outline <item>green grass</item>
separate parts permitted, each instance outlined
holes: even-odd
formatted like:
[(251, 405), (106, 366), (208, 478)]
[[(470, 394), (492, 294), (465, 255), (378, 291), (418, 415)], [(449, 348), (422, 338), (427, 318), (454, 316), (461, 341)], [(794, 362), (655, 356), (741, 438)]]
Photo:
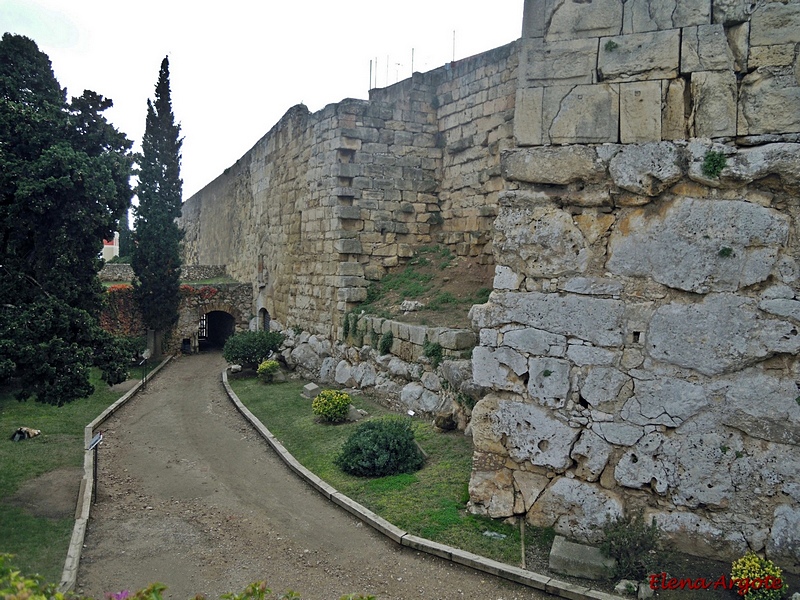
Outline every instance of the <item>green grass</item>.
[[(14, 398), (14, 390), (7, 388), (0, 389), (0, 480), (0, 553), (10, 553), (16, 556), (13, 562), (25, 572), (38, 572), (52, 582), (60, 579), (73, 525), (73, 519), (51, 519), (34, 517), (20, 508), (9, 506), (4, 500), (14, 494), (23, 482), (53, 470), (66, 467), (82, 467), (83, 460), (84, 427), (117, 398), (100, 379), (99, 372), (93, 372), (92, 379), (96, 392), (87, 399), (80, 399), (60, 408), (31, 401), (19, 402)], [(21, 442), (10, 442), (10, 436), (20, 425), (42, 430), (42, 436)]]
[[(516, 565), (520, 558), (520, 539), (518, 529), (501, 522), (466, 513), (467, 489), (472, 463), (472, 445), (470, 440), (460, 432), (436, 433), (429, 423), (414, 421), (416, 439), (428, 455), (425, 466), (415, 473), (375, 478), (359, 478), (345, 474), (334, 465), (333, 460), (357, 424), (324, 425), (315, 422), (311, 410), (311, 401), (300, 396), (304, 382), (264, 385), (254, 379), (235, 379), (230, 383), (241, 400), (303, 465), (341, 492), (408, 532), (484, 556)], [(366, 411), (374, 418), (389, 414), (388, 410), (362, 397), (353, 397), (353, 405)], [(483, 535), (486, 530), (506, 535), (506, 539), (498, 540)]]

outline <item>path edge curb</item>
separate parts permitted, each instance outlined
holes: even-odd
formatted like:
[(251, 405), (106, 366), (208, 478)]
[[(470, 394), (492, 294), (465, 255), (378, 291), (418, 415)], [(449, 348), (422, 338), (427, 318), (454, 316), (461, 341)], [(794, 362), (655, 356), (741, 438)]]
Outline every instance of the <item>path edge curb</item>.
[(238, 411), (254, 427), (292, 471), (302, 478), (321, 494), (380, 533), (402, 545), (417, 550), (490, 574), (557, 596), (571, 600), (625, 600), (621, 597), (598, 590), (571, 584), (530, 571), (493, 560), (407, 533), (338, 491), (301, 465), (263, 424), (241, 401), (228, 383), (228, 373), (227, 369), (222, 372), (222, 382), (226, 392)]
[(84, 428), (84, 473), (81, 481), (75, 514), (75, 522), (60, 582), (57, 589), (58, 592), (65, 593), (72, 590), (76, 583), (79, 564), (90, 514), (94, 487), (94, 452), (87, 449), (95, 433), (95, 429), (108, 419), (139, 392), (174, 356), (168, 356), (148, 374), (146, 379), (138, 383), (121, 397), (102, 412)]

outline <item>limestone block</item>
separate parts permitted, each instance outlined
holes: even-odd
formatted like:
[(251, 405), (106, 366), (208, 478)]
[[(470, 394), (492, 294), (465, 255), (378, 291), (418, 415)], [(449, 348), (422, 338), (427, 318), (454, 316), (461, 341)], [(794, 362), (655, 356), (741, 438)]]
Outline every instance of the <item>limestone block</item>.
[(775, 353), (796, 353), (800, 348), (800, 341), (796, 326), (788, 322), (761, 318), (754, 301), (730, 294), (714, 294), (705, 298), (703, 302), (694, 304), (669, 304), (661, 307), (655, 312), (647, 331), (648, 353), (652, 358), (671, 364), (696, 370), (706, 375), (715, 375), (745, 368)]
[(749, 65), (748, 59), (749, 51), (749, 37), (750, 23), (747, 21), (740, 24), (731, 26), (726, 28), (726, 35), (728, 39), (728, 44), (733, 54), (735, 62), (734, 67), (738, 73), (744, 73), (748, 71)]
[(694, 27), (687, 27), (683, 29), (681, 44), (681, 73), (688, 73), (698, 71), (734, 70), (734, 57), (722, 24), (713, 25), (702, 25)]
[(776, 2), (760, 5), (754, 10), (750, 20), (750, 46), (766, 46), (800, 42), (800, 4), (794, 3), (780, 3)]
[(572, 0), (564, 2), (556, 2), (545, 0), (544, 10), (539, 13), (540, 17), (547, 25), (544, 33), (546, 41), (582, 38), (596, 38), (601, 36), (616, 35), (621, 32), (623, 16), (623, 0), (595, 0), (589, 4)]
[(604, 556), (598, 547), (584, 545), (567, 541), (563, 536), (556, 536), (553, 542), (549, 556), (549, 568), (556, 573), (584, 579), (597, 580), (607, 579), (613, 576), (616, 566), (616, 560)]
[(775, 298), (763, 300), (759, 303), (759, 308), (764, 311), (770, 314), (783, 317), (791, 318), (795, 320), (800, 320), (800, 301), (782, 298)]
[(576, 461), (575, 475), (584, 480), (591, 482), (597, 481), (605, 468), (612, 450), (612, 446), (590, 430), (584, 430), (574, 446), (570, 455), (572, 459)]
[(626, 374), (614, 368), (609, 367), (597, 366), (590, 370), (580, 390), (581, 397), (591, 405), (602, 409), (603, 405), (617, 401), (624, 386), (630, 382), (631, 378)]
[(567, 280), (559, 287), (565, 291), (579, 294), (594, 295), (617, 295), (622, 292), (623, 286), (621, 282), (607, 278), (595, 277), (575, 277)]
[(357, 239), (339, 239), (334, 241), (334, 249), (337, 253), (344, 254), (362, 254), (361, 242)]
[(614, 274), (630, 276), (648, 277), (667, 286), (693, 292), (732, 291), (767, 279), (776, 261), (779, 250), (788, 240), (789, 220), (777, 211), (746, 202), (680, 198), (663, 204), (658, 216), (650, 218), (644, 209), (632, 209), (620, 221), (609, 239), (606, 268)]
[(319, 386), (314, 383), (307, 383), (303, 388), (302, 396), (308, 399), (313, 399), (318, 395), (321, 390)]
[(392, 377), (397, 377), (405, 379), (410, 379), (410, 365), (398, 357), (392, 357), (387, 366), (387, 370)]
[(614, 445), (628, 446), (632, 446), (638, 442), (645, 433), (642, 427), (624, 423), (606, 422), (594, 422), (590, 429), (607, 442)]
[(600, 40), (600, 49), (598, 61), (598, 77), (607, 82), (621, 82), (633, 80), (673, 79), (678, 75), (680, 54), (680, 29), (665, 30), (619, 36)]
[(738, 85), (735, 73), (731, 71), (701, 71), (692, 73), (691, 80), (691, 89), (694, 117), (694, 133), (696, 137), (709, 138), (734, 136), (737, 132), (737, 101)]
[(353, 377), (356, 381), (359, 388), (369, 388), (375, 386), (376, 382), (377, 373), (374, 366), (369, 362), (363, 362), (358, 364), (353, 368), (352, 373)]
[(711, 18), (709, 0), (667, 0), (655, 3), (650, 0), (629, 0), (625, 5), (623, 33), (634, 33), (681, 28), (709, 23)]
[(679, 427), (682, 423), (709, 405), (709, 392), (704, 386), (679, 379), (666, 377), (660, 377), (652, 380), (640, 380), (635, 382), (634, 391), (634, 396), (627, 401), (620, 414), (625, 421), (639, 425), (664, 425), (668, 427)]
[(473, 507), (481, 513), (493, 518), (502, 518), (512, 516), (514, 504), (514, 489), (511, 471), (507, 469), (501, 469), (497, 471), (481, 471), (473, 469), (470, 476), (469, 493)]
[(748, 61), (748, 66), (752, 69), (756, 69), (760, 67), (776, 67), (793, 65), (795, 58), (795, 50), (796, 44), (790, 43), (773, 46), (756, 46), (751, 49)]
[(563, 144), (618, 143), (619, 122), (619, 93), (618, 86), (605, 83), (595, 85), (555, 86), (544, 88), (542, 115), (543, 143)]
[(532, 328), (507, 330), (503, 335), (502, 345), (515, 349), (521, 353), (536, 356), (563, 356), (566, 345), (566, 336), (554, 334), (543, 330)]
[(620, 142), (625, 144), (632, 143), (657, 142), (661, 140), (662, 123), (661, 118), (661, 110), (653, 110), (661, 107), (662, 83), (658, 81), (642, 81), (630, 83), (620, 84), (619, 89), (620, 119)]
[(547, 486), (550, 481), (546, 476), (519, 470), (513, 471), (513, 479), (515, 487), (521, 494), (523, 501), (524, 511), (527, 513)]
[(554, 358), (530, 358), (528, 367), (529, 377), (527, 390), (530, 396), (546, 406), (553, 408), (562, 408), (565, 404), (570, 387), (570, 363), (565, 360)]
[(610, 214), (598, 213), (595, 214), (591, 211), (584, 211), (582, 214), (576, 215), (573, 219), (575, 223), (583, 235), (587, 244), (592, 245), (605, 235), (614, 223), (615, 219), (614, 215)]
[(574, 39), (561, 41), (547, 42), (540, 38), (523, 41), (520, 58), (521, 82), (522, 87), (541, 87), (553, 85), (594, 84), (598, 49), (597, 41), (593, 39)]
[(602, 540), (602, 528), (608, 520), (614, 520), (622, 516), (623, 506), (617, 495), (602, 488), (598, 485), (564, 477), (560, 477), (546, 489), (528, 513), (527, 519), (532, 525), (540, 527), (553, 527), (558, 534), (589, 543), (596, 543)]
[(772, 527), (767, 543), (767, 557), (791, 572), (796, 573), (800, 572), (800, 508), (788, 505), (780, 505), (774, 509)]
[(688, 112), (686, 104), (686, 82), (681, 78), (677, 78), (666, 83), (666, 90), (662, 112), (662, 131), (661, 135), (663, 140), (678, 140), (687, 139), (688, 135), (687, 126), (687, 118), (686, 116)]
[[(473, 408), (471, 422), (472, 434), (475, 456), (484, 453), (498, 457), (504, 460), (509, 454), (501, 434), (497, 433), (494, 423), (497, 419), (502, 399), (495, 394), (491, 393), (479, 400)], [(474, 464), (473, 472), (480, 469)]]
[[(668, 142), (653, 143), (627, 146), (612, 158), (609, 164), (609, 172), (615, 184), (621, 188), (635, 193), (656, 196), (681, 179), (683, 175), (682, 159), (676, 146)], [(621, 229), (618, 224), (617, 230)]]
[(499, 263), (506, 265), (518, 273), (523, 273), (529, 277), (550, 277), (586, 271), (590, 255), (581, 231), (577, 228), (568, 212), (551, 205), (528, 205), (526, 206), (502, 208), (495, 222), (496, 235), (493, 244), (495, 255)]
[[(550, 468), (558, 472), (562, 472), (571, 466), (570, 451), (580, 432), (552, 416), (550, 411), (537, 405), (507, 400), (498, 400), (496, 411), (488, 417), (493, 437), (501, 439), (505, 436), (505, 446), (511, 458), (518, 462), (529, 462), (534, 465)], [(476, 427), (473, 423), (473, 434)]]
[(734, 375), (725, 394), (725, 402), (722, 413), (721, 422), (726, 425), (742, 431), (751, 437), (776, 443), (797, 446), (800, 442), (800, 406), (795, 400), (798, 391), (793, 379), (773, 375), (768, 371), (751, 368)]
[(445, 349), (460, 351), (472, 348), (477, 344), (477, 337), (473, 331), (461, 329), (448, 329), (441, 332), (438, 337), (438, 343)]
[(678, 483), (677, 468), (673, 461), (658, 454), (663, 438), (660, 434), (651, 434), (643, 437), (621, 457), (614, 469), (614, 477), (619, 485), (632, 488), (651, 488), (655, 492), (661, 495), (665, 495), (669, 488), (674, 486)]
[(499, 348), (494, 350), (489, 348), (479, 346), (474, 349), (472, 358), (473, 378), (478, 385), (490, 388), (507, 390), (522, 393), (525, 388), (519, 376), (527, 372), (527, 361), (523, 356), (509, 348)]
[(524, 293), (510, 292), (494, 292), (491, 304), (474, 306), (471, 312), (473, 323), (478, 327), (493, 327), (509, 323), (516, 323), (562, 335), (576, 337), (600, 346), (620, 346), (623, 340), (622, 325), (624, 307), (621, 301), (588, 296), (551, 294), (535, 292)]
[(718, 23), (728, 26), (744, 22), (748, 20), (750, 16), (752, 3), (748, 0), (712, 0), (712, 11), (713, 23)]
[(549, 146), (541, 148), (530, 148), (504, 152), (501, 157), (501, 169), (505, 178), (514, 181), (561, 185), (578, 181), (591, 182), (599, 182), (605, 175), (605, 169), (593, 148), (582, 146), (571, 146), (555, 147)]
[(521, 87), (517, 89), (514, 122), (514, 136), (519, 146), (539, 145), (543, 144), (543, 104), (544, 88), (525, 88)]
[(293, 361), (299, 366), (307, 370), (315, 372), (319, 370), (321, 366), (322, 360), (319, 355), (315, 352), (310, 345), (306, 343), (302, 343), (292, 350), (291, 355)]
[(345, 360), (341, 360), (336, 367), (334, 381), (338, 384), (349, 387), (355, 387), (357, 383), (352, 374), (352, 366)]
[(425, 389), (435, 392), (439, 392), (441, 388), (440, 381), (438, 376), (432, 372), (428, 371), (423, 374), (420, 381)]
[(525, 276), (515, 273), (509, 266), (499, 265), (495, 265), (495, 274), (493, 282), (493, 288), (501, 290), (518, 290)]
[(344, 220), (359, 220), (362, 218), (361, 209), (359, 206), (333, 206), (333, 217)]
[(654, 517), (660, 529), (665, 532), (677, 551), (689, 554), (722, 561), (730, 561), (731, 555), (742, 556), (748, 549), (747, 542), (739, 531), (724, 531), (697, 513), (679, 511), (669, 512), (652, 512), (648, 511), (645, 516), (649, 520)]
[(567, 358), (572, 362), (578, 366), (598, 365), (599, 366), (611, 366), (616, 363), (620, 355), (618, 351), (613, 351), (589, 345), (583, 345), (569, 344), (567, 351)]
[(367, 299), (367, 287), (349, 287), (347, 288), (339, 288), (337, 291), (337, 300), (347, 302), (361, 302)]
[(339, 361), (333, 357), (328, 357), (323, 360), (320, 368), (319, 379), (320, 383), (328, 384), (334, 381), (336, 367)]
[(746, 75), (740, 84), (738, 135), (757, 135), (773, 133), (785, 133), (800, 132), (800, 86), (797, 75), (790, 69), (776, 69), (760, 68)]

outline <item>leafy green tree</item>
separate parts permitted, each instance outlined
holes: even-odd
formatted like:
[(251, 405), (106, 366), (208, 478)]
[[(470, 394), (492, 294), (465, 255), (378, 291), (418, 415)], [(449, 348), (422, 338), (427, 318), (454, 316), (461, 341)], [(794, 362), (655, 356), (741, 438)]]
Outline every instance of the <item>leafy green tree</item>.
[(124, 373), (112, 347), (114, 340), (103, 333), (97, 323), (103, 291), (97, 278), (103, 241), (110, 238), (121, 215), (129, 208), (132, 194), (129, 182), (133, 162), (130, 140), (108, 123), (102, 113), (112, 105), (111, 101), (89, 90), (68, 102), (54, 75), (48, 58), (30, 38), (6, 33), (0, 42), (0, 382), (13, 377), (20, 379), (20, 400), (34, 395), (38, 401), (59, 405), (91, 394), (88, 371), (93, 364), (103, 364), (105, 379), (114, 384)]
[(168, 58), (164, 57), (161, 64), (154, 101), (148, 100), (145, 132), (143, 138), (141, 155), (137, 159), (140, 169), (137, 189), (138, 205), (135, 209), (134, 247), (131, 262), (135, 275), (134, 283), (135, 295), (146, 325), (150, 329), (162, 332), (169, 329), (177, 320), (178, 312), (181, 265), (180, 248), (182, 233), (174, 219), (180, 216), (182, 197), (182, 181), (180, 177), (181, 145), (180, 126), (175, 123), (171, 102)]

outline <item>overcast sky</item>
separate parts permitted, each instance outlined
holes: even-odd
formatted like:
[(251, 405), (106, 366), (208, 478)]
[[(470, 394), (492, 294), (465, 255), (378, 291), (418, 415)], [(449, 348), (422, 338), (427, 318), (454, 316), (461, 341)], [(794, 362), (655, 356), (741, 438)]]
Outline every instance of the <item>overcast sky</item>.
[(105, 115), (138, 146), (144, 129), (147, 99), (153, 97), (161, 59), (169, 55), (173, 109), (184, 136), (182, 170), (185, 199), (206, 185), (253, 146), (290, 107), (303, 102), (313, 112), (345, 98), (367, 98), (373, 61), (372, 87), (384, 87), (411, 76), (413, 48), (415, 71), (423, 71), (503, 45), (520, 37), (524, 0), (399, 0), (393, 3), (379, 0), (293, 0), (229, 0), (203, 3), (172, 0), (0, 0), (0, 24), (2, 31), (28, 35), (50, 58), (56, 78), (71, 98), (87, 88), (112, 99), (115, 105)]

